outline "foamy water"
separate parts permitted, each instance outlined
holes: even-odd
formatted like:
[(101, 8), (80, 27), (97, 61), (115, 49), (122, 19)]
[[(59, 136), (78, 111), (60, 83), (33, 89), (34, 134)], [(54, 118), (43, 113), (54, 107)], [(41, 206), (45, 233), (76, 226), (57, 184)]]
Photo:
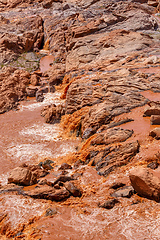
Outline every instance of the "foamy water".
[(21, 224), (27, 221), (31, 218), (35, 216), (39, 216), (43, 213), (45, 205), (41, 202), (39, 202), (30, 198), (26, 198), (22, 196), (14, 195), (5, 195), (2, 200), (0, 197), (1, 202), (0, 206), (0, 210), (3, 211), (4, 211), (5, 208), (5, 212), (7, 215), (8, 222), (10, 222), (12, 227), (14, 228), (17, 227), (18, 224)]
[(37, 102), (26, 105), (20, 105), (19, 110), (21, 111), (28, 110), (33, 111), (38, 108), (41, 107), (46, 106), (52, 104), (58, 105), (64, 102), (64, 100), (60, 99), (61, 93), (57, 91), (54, 93), (50, 93), (44, 94), (44, 96), (45, 98), (43, 102)]
[(22, 135), (27, 135), (28, 137), (31, 136), (36, 139), (40, 139), (42, 141), (57, 141), (63, 138), (59, 137), (60, 133), (62, 133), (62, 129), (60, 129), (59, 124), (49, 125), (51, 124), (45, 124), (45, 123), (42, 125), (35, 124), (30, 127), (24, 129), (19, 133)]

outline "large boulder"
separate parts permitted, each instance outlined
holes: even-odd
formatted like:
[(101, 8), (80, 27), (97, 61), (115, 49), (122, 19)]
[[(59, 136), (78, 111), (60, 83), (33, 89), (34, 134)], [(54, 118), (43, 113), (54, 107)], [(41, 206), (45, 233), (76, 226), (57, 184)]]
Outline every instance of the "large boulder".
[(130, 171), (129, 177), (131, 182), (131, 184), (136, 192), (141, 196), (151, 199), (155, 199), (153, 200), (158, 201), (160, 200), (160, 179), (152, 169), (141, 167), (137, 167)]

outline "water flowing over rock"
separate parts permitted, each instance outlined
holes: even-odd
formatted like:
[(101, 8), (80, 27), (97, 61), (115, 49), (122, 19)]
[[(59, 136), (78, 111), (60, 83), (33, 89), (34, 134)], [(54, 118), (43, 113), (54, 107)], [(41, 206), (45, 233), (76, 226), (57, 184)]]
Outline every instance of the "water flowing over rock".
[(159, 143), (160, 135), (160, 52), (159, 48), (160, 40), (160, 4), (158, 0), (151, 1), (143, 0), (87, 0), (0, 0), (0, 150), (1, 154), (0, 163), (0, 239), (50, 239), (59, 240), (63, 239), (84, 240), (126, 239), (130, 240), (145, 239), (159, 239), (160, 217), (159, 211), (160, 191), (159, 167), (160, 163)]

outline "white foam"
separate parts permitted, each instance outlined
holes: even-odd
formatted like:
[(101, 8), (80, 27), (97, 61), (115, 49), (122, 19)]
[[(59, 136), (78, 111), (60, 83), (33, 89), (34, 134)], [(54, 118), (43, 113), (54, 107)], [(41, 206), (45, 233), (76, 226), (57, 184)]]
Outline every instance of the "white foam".
[(61, 142), (61, 144), (60, 145), (55, 148), (57, 149), (52, 150), (49, 148), (48, 148), (46, 144), (22, 144), (12, 145), (8, 148), (7, 149), (7, 153), (14, 161), (15, 162), (23, 161), (28, 162), (30, 162), (34, 160), (34, 163), (38, 163), (40, 159), (47, 158), (56, 158), (67, 155), (68, 154), (74, 152), (76, 152), (75, 146), (73, 145), (70, 144), (72, 143)]
[(1, 201), (0, 208), (0, 210), (4, 211), (4, 208), (8, 216), (7, 215), (8, 220), (14, 228), (19, 224), (22, 223), (26, 222), (27, 219), (28, 221), (31, 217), (38, 216), (42, 215), (42, 214), (44, 210), (44, 204), (32, 199), (29, 199), (21, 196), (15, 195), (5, 195), (7, 196), (3, 196), (3, 201)]
[(61, 93), (57, 91), (54, 93), (50, 93), (44, 94), (44, 96), (45, 98), (43, 102), (36, 102), (31, 104), (25, 105), (21, 104), (23, 105), (20, 105), (19, 110), (21, 111), (28, 110), (33, 111), (38, 108), (41, 107), (46, 106), (52, 104), (58, 105), (64, 102), (65, 100), (60, 99)]
[(61, 131), (59, 124), (49, 125), (51, 124), (47, 124), (43, 123), (45, 124), (39, 125), (35, 124), (30, 127), (26, 128), (19, 133), (22, 135), (26, 135), (31, 136), (36, 139), (39, 139), (43, 141), (57, 141), (63, 138), (59, 137), (60, 133), (62, 133), (62, 129)]
[(7, 149), (7, 153), (13, 160), (14, 158), (14, 162), (23, 161), (25, 160), (26, 162), (31, 161), (31, 159), (37, 160), (37, 163), (40, 158), (48, 157), (52, 157), (52, 151), (48, 148), (47, 148), (45, 144), (17, 144), (16, 146), (12, 145), (8, 148)]

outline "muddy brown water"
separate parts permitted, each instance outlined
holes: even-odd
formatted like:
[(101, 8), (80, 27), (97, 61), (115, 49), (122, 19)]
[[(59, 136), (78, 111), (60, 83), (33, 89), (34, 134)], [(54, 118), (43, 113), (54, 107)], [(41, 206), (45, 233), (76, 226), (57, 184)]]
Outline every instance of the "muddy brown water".
[(42, 109), (44, 105), (38, 104), (34, 99), (22, 104), (21, 110), (17, 111), (11, 111), (4, 114), (0, 115), (0, 124), (1, 128), (0, 135), (0, 153), (1, 151), (0, 163), (2, 167), (0, 169), (0, 179), (3, 183), (5, 180), (4, 174), (7, 174), (10, 170), (19, 165), (25, 162), (28, 163), (35, 164), (44, 159), (45, 158), (50, 158), (52, 159), (68, 153), (74, 151), (79, 141), (80, 140), (76, 140), (62, 139), (57, 136), (62, 132), (58, 124), (53, 125), (45, 124), (43, 119), (40, 114)]
[[(42, 107), (52, 102), (58, 103), (57, 93), (54, 94), (50, 94), (51, 100), (43, 103), (37, 103), (34, 99), (21, 103), (18, 111), (11, 111), (0, 115), (0, 178), (1, 185), (6, 185), (10, 170), (14, 168), (22, 164), (22, 163), (35, 164), (46, 159), (51, 159), (56, 161), (57, 157), (65, 155), (76, 151), (76, 147), (80, 140), (62, 139), (60, 135), (61, 131), (59, 124), (52, 125), (44, 123), (44, 119), (40, 115)], [(6, 222), (11, 226), (12, 230), (20, 224), (27, 222), (30, 218), (42, 215), (48, 205), (48, 201), (36, 200), (11, 192), (4, 194), (0, 194), (0, 213), (4, 213), (7, 214)]]
[[(159, 204), (148, 200), (140, 200), (137, 204), (133, 204), (136, 200), (137, 195), (129, 199), (124, 199), (111, 210), (103, 209), (98, 207), (98, 202), (106, 199), (109, 193), (108, 186), (117, 179), (121, 179), (129, 185), (128, 170), (123, 167), (112, 174), (107, 178), (98, 175), (92, 167), (86, 166), (82, 166), (82, 175), (79, 182), (84, 192), (82, 199), (71, 197), (64, 202), (58, 203), (37, 199), (36, 200), (20, 195), (8, 193), (0, 196), (0, 212), (7, 212), (7, 221), (11, 223), (12, 228), (16, 227), (19, 223), (23, 223), (36, 216), (42, 216), (31, 225), (25, 233), (27, 237), (31, 234), (31, 239), (35, 239), (33, 232), (39, 236), (44, 240), (65, 240), (63, 239), (74, 240), (105, 240), (120, 239), (131, 240), (144, 239), (144, 229), (146, 230), (145, 239), (158, 239), (160, 232), (160, 209)], [(61, 130), (58, 124), (50, 125), (44, 123), (44, 119), (40, 116), (40, 112), (43, 106), (50, 103), (50, 99), (45, 103), (36, 103), (34, 99), (30, 99), (19, 106), (20, 111), (11, 111), (0, 116), (0, 124), (1, 128), (0, 135), (0, 150), (1, 154), (0, 161), (1, 166), (0, 171), (1, 183), (6, 183), (7, 177), (10, 170), (24, 162), (33, 164), (47, 158), (56, 160), (56, 157), (65, 154), (75, 151), (76, 147), (79, 143), (79, 140), (65, 139), (61, 139)], [(156, 126), (150, 126), (150, 118), (143, 118), (143, 113), (146, 106), (134, 109), (129, 113), (119, 116), (119, 118), (131, 117), (135, 121), (121, 125), (122, 127), (135, 130), (132, 139), (141, 141), (141, 149), (135, 158), (137, 162), (144, 159), (145, 155), (160, 148), (158, 142), (148, 136), (150, 130)], [(44, 213), (48, 207), (55, 209), (55, 214), (50, 217), (46, 217)], [(153, 93), (148, 91), (140, 93), (148, 98), (153, 97)], [(58, 96), (53, 94), (52, 101), (59, 102)], [(154, 96), (158, 99), (160, 94)], [(32, 185), (29, 189), (35, 188)], [(153, 149), (151, 150), (150, 145)]]

